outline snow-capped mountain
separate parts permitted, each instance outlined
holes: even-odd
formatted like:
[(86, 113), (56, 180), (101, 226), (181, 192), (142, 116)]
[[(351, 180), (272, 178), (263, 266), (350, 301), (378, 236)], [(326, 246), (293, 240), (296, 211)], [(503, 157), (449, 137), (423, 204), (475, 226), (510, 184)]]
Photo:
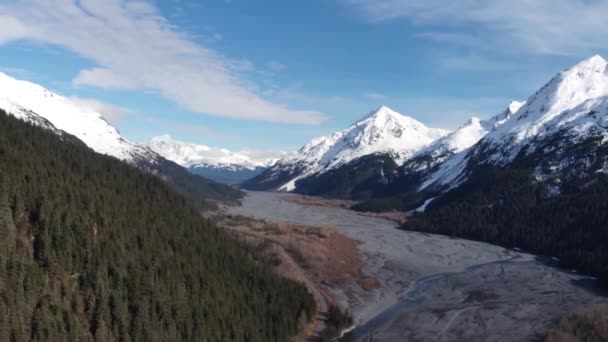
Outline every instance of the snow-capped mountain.
[(415, 154), (403, 167), (410, 172), (414, 172), (427, 171), (440, 164), (453, 155), (463, 152), (474, 145), (484, 137), (491, 131), (509, 120), (509, 118), (523, 106), (525, 102), (512, 101), (510, 105), (501, 113), (487, 120), (483, 120), (476, 117), (472, 118), (455, 130), (445, 136), (438, 139)]
[[(593, 116), (584, 115), (594, 108), (603, 106), (608, 94), (608, 63), (601, 57), (596, 55), (560, 73), (547, 84), (535, 93), (515, 114), (513, 118), (490, 133), (484, 143), (485, 147), (500, 150), (500, 155), (496, 152), (488, 158), (499, 163), (503, 163), (511, 161), (523, 147), (529, 145), (534, 140), (549, 136), (559, 131), (570, 130), (577, 139), (583, 139), (598, 131), (605, 131), (603, 124), (607, 118), (603, 115)], [(504, 151), (510, 152), (505, 156)]]
[(147, 147), (132, 142), (122, 136), (117, 129), (108, 123), (99, 112), (89, 107), (82, 101), (76, 101), (52, 92), (39, 85), (29, 82), (15, 79), (0, 72), (0, 109), (20, 119), (54, 132), (59, 135), (76, 139), (98, 153), (112, 156), (138, 167), (145, 171), (156, 175), (170, 184), (178, 191), (200, 203), (208, 198), (219, 199), (239, 197), (239, 193), (230, 188), (206, 179), (192, 175), (186, 170), (174, 163), (169, 161)]
[(0, 108), (17, 117), (48, 129), (54, 128), (69, 133), (83, 142), (89, 147), (99, 153), (106, 154), (126, 161), (144, 159), (153, 159), (154, 155), (149, 149), (131, 142), (121, 136), (119, 132), (107, 122), (99, 112), (50, 91), (34, 83), (14, 79), (3, 73), (0, 73)]
[(256, 176), (287, 154), (283, 152), (261, 151), (254, 151), (246, 150), (238, 152), (234, 152), (226, 149), (194, 144), (176, 140), (167, 135), (162, 135), (149, 140), (146, 144), (149, 148), (166, 158), (175, 162), (182, 166), (187, 168), (192, 172), (220, 182), (233, 184), (238, 183)]
[(246, 168), (252, 170), (260, 167), (265, 168), (272, 165), (281, 158), (287, 154), (283, 152), (257, 151), (252, 151), (246, 150), (238, 152), (234, 152), (227, 149), (194, 144), (176, 140), (167, 135), (162, 135), (150, 139), (145, 145), (164, 157), (177, 163), (185, 167), (189, 167), (204, 164), (211, 166), (225, 167)]
[(427, 183), (434, 181), (434, 177), (444, 177), (442, 172), (447, 172), (446, 178), (454, 175), (456, 165), (464, 169), (463, 157), (470, 148), (476, 144), (491, 131), (496, 129), (510, 119), (526, 102), (512, 101), (509, 105), (503, 112), (488, 119), (484, 120), (474, 117), (469, 120), (459, 128), (422, 149), (414, 156), (400, 169), (399, 175), (411, 178), (412, 174), (416, 174), (416, 181), (409, 185), (419, 187), (419, 179), (427, 179), (422, 188), (425, 188)]
[(362, 157), (377, 154), (388, 154), (395, 163), (401, 165), (423, 147), (448, 134), (448, 130), (430, 128), (410, 117), (402, 115), (385, 106), (381, 106), (376, 110), (371, 112), (344, 130), (327, 136), (314, 139), (302, 147), (295, 155), (282, 159), (262, 174), (245, 185), (253, 189), (277, 189), (287, 191), (292, 191), (297, 187), (296, 182), (309, 176), (322, 174), (342, 166)]
[[(436, 172), (427, 179), (420, 189), (433, 188), (451, 188), (466, 180), (471, 169), (478, 165), (488, 164), (502, 166), (510, 164), (517, 158), (523, 158), (536, 153), (546, 158), (545, 163), (549, 163), (550, 155), (552, 164), (550, 173), (568, 169), (575, 164), (586, 164), (577, 166), (578, 172), (592, 172), (604, 170), (603, 162), (598, 163), (597, 156), (567, 154), (569, 147), (594, 139), (596, 147), (603, 144), (608, 138), (608, 63), (601, 57), (596, 55), (575, 65), (567, 70), (561, 72), (535, 93), (518, 110), (492, 129), (488, 134), (469, 150), (447, 159)], [(570, 160), (566, 160), (566, 154)]]

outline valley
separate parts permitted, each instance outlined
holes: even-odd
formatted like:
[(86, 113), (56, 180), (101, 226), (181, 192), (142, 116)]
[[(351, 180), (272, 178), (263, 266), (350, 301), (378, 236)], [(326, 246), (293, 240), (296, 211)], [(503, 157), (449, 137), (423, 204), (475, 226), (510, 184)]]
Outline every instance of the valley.
[(536, 1), (354, 0), (304, 1), (0, 0), (0, 206), (0, 342), (92, 341), (97, 342), (429, 342), (608, 342), (608, 59), (607, 0)]
[[(594, 279), (557, 268), (549, 260), (488, 244), (436, 235), (397, 230), (397, 223), (382, 218), (366, 216), (335, 205), (310, 205), (310, 199), (298, 195), (262, 192), (248, 192), (240, 207), (227, 207), (226, 213), (290, 225), (316, 227), (328, 232), (333, 230), (358, 243), (349, 245), (360, 257), (362, 262), (357, 271), (356, 262), (349, 262), (349, 271), (335, 268), (331, 261), (340, 262), (340, 256), (335, 254), (325, 258), (328, 262), (319, 264), (307, 270), (322, 276), (313, 279), (322, 290), (352, 314), (356, 327), (343, 337), (341, 341), (402, 341), (404, 337), (414, 340), (452, 341), (465, 339), (480, 340), (523, 341), (544, 336), (567, 313), (586, 304), (604, 300), (602, 294), (593, 288)], [(314, 237), (308, 236), (304, 249), (314, 245)], [(363, 279), (373, 280), (376, 286), (363, 286)], [(329, 270), (322, 274), (325, 264)]]

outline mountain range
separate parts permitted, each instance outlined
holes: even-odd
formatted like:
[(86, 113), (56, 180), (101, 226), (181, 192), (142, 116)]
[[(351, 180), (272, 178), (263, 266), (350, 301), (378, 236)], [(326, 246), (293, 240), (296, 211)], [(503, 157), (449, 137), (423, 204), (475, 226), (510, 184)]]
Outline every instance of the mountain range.
[(244, 184), (245, 188), (256, 190), (277, 190), (302, 192), (301, 182), (312, 177), (325, 174), (373, 155), (387, 155), (389, 160), (393, 163), (400, 164), (412, 157), (419, 149), (448, 134), (448, 130), (430, 128), (412, 118), (400, 114), (385, 106), (381, 106), (376, 110), (371, 112), (344, 130), (322, 137), (314, 139), (305, 145), (293, 155), (282, 159), (260, 175)]
[(238, 152), (234, 152), (223, 148), (216, 148), (203, 145), (199, 145), (176, 140), (167, 135), (162, 135), (150, 139), (145, 145), (152, 150), (165, 158), (174, 162), (186, 168), (191, 172), (219, 182), (231, 184), (237, 184), (241, 182), (252, 178), (258, 175), (271, 166), (287, 153), (278, 152), (256, 151), (246, 150)]
[[(257, 154), (252, 151), (237, 152), (174, 140), (168, 135), (154, 137), (144, 144), (136, 144), (126, 139), (97, 112), (83, 104), (51, 92), (37, 85), (0, 74), (0, 108), (22, 119), (70, 138), (78, 139), (97, 152), (110, 155), (158, 175), (186, 192), (191, 192), (190, 181), (215, 188), (218, 193), (231, 192), (206, 178), (233, 184), (241, 183), (245, 189), (287, 191), (310, 195), (353, 199), (361, 202), (356, 208), (363, 210), (383, 210), (390, 209), (413, 210), (468, 181), (475, 170), (484, 165), (506, 167), (527, 156), (534, 156), (532, 181), (551, 185), (548, 194), (558, 194), (566, 179), (605, 172), (608, 168), (602, 155), (597, 154), (607, 136), (606, 110), (608, 106), (608, 74), (605, 60), (599, 56), (593, 56), (558, 74), (524, 102), (513, 102), (502, 112), (486, 120), (472, 118), (454, 131), (428, 127), (411, 117), (400, 114), (384, 105), (342, 130), (310, 141), (294, 154)], [(572, 148), (581, 144), (589, 144), (584, 153)]]
[[(302, 194), (355, 199), (363, 202), (357, 208), (364, 210), (380, 210), (391, 209), (412, 210), (469, 180), (474, 170), (484, 165), (506, 167), (526, 156), (536, 155), (536, 160), (532, 161), (534, 173), (530, 181), (552, 184), (548, 193), (558, 194), (565, 178), (604, 173), (608, 169), (603, 155), (597, 153), (607, 138), (608, 80), (607, 61), (596, 55), (561, 72), (524, 102), (513, 101), (503, 112), (485, 121), (474, 117), (452, 132), (430, 128), (415, 120), (382, 106), (344, 131), (313, 140), (300, 149), (295, 156), (284, 158), (263, 173), (244, 184), (245, 188), (256, 190), (272, 190), (291, 191)], [(576, 145), (590, 143), (585, 153), (573, 150)]]
[(175, 188), (179, 192), (193, 200), (202, 206), (210, 205), (209, 200), (222, 200), (233, 201), (240, 197), (240, 192), (232, 188), (192, 174), (182, 167), (175, 163), (166, 159), (146, 146), (134, 143), (123, 137), (118, 130), (108, 123), (99, 112), (89, 107), (81, 101), (76, 101), (52, 92), (39, 85), (29, 82), (15, 79), (0, 72), (0, 108), (18, 118), (51, 131), (67, 139), (78, 140), (96, 152), (114, 157), (160, 177)]
[(428, 127), (383, 105), (341, 131), (310, 141), (294, 154), (287, 154), (277, 161), (261, 158), (242, 152), (238, 153), (175, 141), (168, 136), (155, 137), (145, 144), (137, 144), (126, 139), (96, 111), (79, 102), (59, 95), (37, 85), (0, 74), (0, 108), (20, 119), (58, 135), (62, 139), (87, 146), (96, 152), (114, 157), (161, 178), (179, 192), (206, 206), (209, 200), (234, 201), (242, 195), (240, 191), (194, 174), (216, 168), (234, 172), (225, 182), (239, 182), (247, 176), (240, 173), (244, 169), (256, 175), (242, 184), (245, 189), (287, 191), (303, 194), (356, 200), (353, 209), (364, 211), (408, 210), (411, 214), (402, 228), (485, 241), (509, 247), (520, 247), (533, 253), (558, 257), (562, 265), (596, 276), (608, 287), (608, 253), (605, 248), (608, 199), (608, 64), (601, 56), (593, 56), (559, 73), (523, 102), (512, 102), (500, 113), (486, 120), (472, 118), (454, 131)]

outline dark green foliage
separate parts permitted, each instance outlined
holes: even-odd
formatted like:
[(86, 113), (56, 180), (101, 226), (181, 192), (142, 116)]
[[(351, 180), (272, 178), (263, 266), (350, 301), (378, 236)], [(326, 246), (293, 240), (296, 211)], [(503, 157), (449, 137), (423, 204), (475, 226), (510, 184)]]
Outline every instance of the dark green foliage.
[(406, 192), (401, 194), (388, 197), (373, 198), (355, 205), (350, 208), (353, 210), (367, 212), (385, 212), (393, 210), (406, 211), (415, 209), (423, 204), (425, 200), (425, 193), (415, 192)]
[(247, 248), (201, 217), (186, 200), (173, 192), (158, 178), (141, 172), (115, 159), (99, 155), (77, 144), (65, 141), (53, 134), (0, 113), (0, 341), (282, 341), (297, 332), (298, 323), (314, 314), (314, 300), (302, 285), (277, 277), (254, 248)]
[(348, 313), (341, 310), (336, 305), (330, 305), (325, 323), (325, 327), (320, 336), (321, 341), (327, 342), (331, 341), (339, 336), (343, 330), (348, 328), (353, 325), (353, 321), (352, 317)]
[(281, 186), (298, 175), (302, 170), (301, 166), (295, 165), (291, 169), (278, 171), (272, 168), (266, 170), (253, 178), (242, 183), (241, 187), (248, 190), (257, 191), (269, 191), (274, 190)]
[(176, 191), (191, 201), (200, 210), (216, 209), (216, 202), (237, 202), (244, 194), (240, 191), (226, 184), (221, 184), (190, 172), (186, 169), (171, 161), (164, 159), (151, 161), (147, 160), (141, 160), (137, 162), (138, 167), (145, 171), (158, 176), (163, 179)]
[(296, 192), (305, 195), (321, 196), (335, 198), (342, 198), (358, 200), (364, 200), (386, 194), (393, 185), (389, 185), (389, 179), (396, 169), (397, 165), (389, 155), (383, 154), (377, 155), (370, 155), (359, 158), (347, 164), (341, 166), (319, 175), (314, 175), (298, 181)]
[(431, 203), (425, 213), (412, 216), (402, 228), (413, 230), (456, 236), (498, 244), (508, 247), (519, 247), (530, 252), (558, 257), (564, 267), (575, 268), (585, 273), (597, 275), (604, 284), (608, 285), (608, 202), (608, 179), (599, 173), (580, 179), (571, 179), (567, 184), (563, 184), (560, 196), (547, 197), (546, 185), (532, 182), (532, 170), (526, 167), (528, 160), (524, 160), (508, 168), (502, 168), (487, 166), (476, 168), (467, 182)]

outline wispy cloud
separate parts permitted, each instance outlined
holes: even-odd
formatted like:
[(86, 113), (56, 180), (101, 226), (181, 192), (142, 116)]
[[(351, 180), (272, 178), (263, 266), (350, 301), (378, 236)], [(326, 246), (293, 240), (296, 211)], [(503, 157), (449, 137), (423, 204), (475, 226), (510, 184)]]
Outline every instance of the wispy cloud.
[(81, 70), (73, 81), (74, 85), (79, 86), (83, 86), (90, 85), (107, 89), (134, 90), (138, 88), (137, 83), (128, 78), (115, 73), (112, 70), (100, 68), (93, 68), (91, 69)]
[(454, 55), (442, 56), (438, 58), (439, 62), (439, 65), (446, 69), (466, 71), (478, 71), (482, 72), (493, 71), (499, 71), (517, 68), (520, 67), (519, 65), (501, 60), (492, 59), (478, 54), (471, 53), (463, 55)]
[(267, 65), (268, 69), (273, 72), (278, 72), (282, 71), (286, 69), (286, 65), (278, 61), (274, 60), (272, 61), (270, 61)]
[(608, 37), (605, 16), (608, 11), (608, 0), (512, 0), (508, 1), (498, 0), (461, 0), (457, 1), (441, 0), (342, 0), (358, 9), (374, 22), (404, 18), (422, 27), (433, 29), (432, 33), (425, 34), (430, 39), (440, 39), (467, 44), (473, 41), (475, 37), (466, 37), (472, 26), (484, 33), (482, 39), (487, 44), (508, 49), (523, 49), (538, 53), (570, 55), (588, 54), (605, 48)]
[(74, 80), (75, 84), (122, 90), (129, 89), (151, 90), (173, 101), (185, 109), (194, 112), (238, 119), (257, 120), (282, 123), (317, 124), (327, 119), (322, 112), (311, 110), (297, 110), (282, 104), (270, 102), (257, 92), (259, 88), (242, 73), (250, 71), (254, 65), (245, 60), (232, 60), (209, 48), (197, 43), (193, 37), (174, 26), (148, 0), (54, 0), (18, 0), (7, 4), (0, 4), (0, 44), (22, 39), (63, 47), (97, 64), (94, 68), (82, 70)]
[(372, 100), (383, 100), (388, 99), (388, 96), (384, 94), (375, 92), (369, 92), (364, 94), (365, 97)]
[(477, 46), (482, 43), (478, 36), (474, 35), (470, 33), (448, 32), (434, 31), (425, 31), (412, 34), (412, 37), (420, 39), (428, 40), (433, 41), (440, 43), (444, 43), (460, 45), (471, 46)]
[(96, 111), (102, 114), (103, 117), (112, 124), (115, 125), (119, 124), (122, 121), (130, 114), (130, 110), (125, 108), (97, 100), (73, 96), (69, 98), (70, 100), (85, 107), (94, 109)]

